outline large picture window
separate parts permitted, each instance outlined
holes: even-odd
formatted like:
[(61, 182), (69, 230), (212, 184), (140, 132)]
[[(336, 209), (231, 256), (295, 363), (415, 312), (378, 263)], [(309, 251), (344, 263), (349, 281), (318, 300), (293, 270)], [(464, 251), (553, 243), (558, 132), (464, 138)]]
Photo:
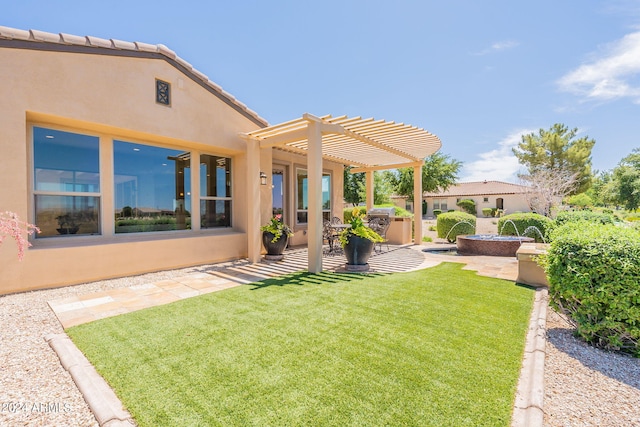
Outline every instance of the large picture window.
[(231, 159), (227, 158), (210, 155), (200, 155), (200, 204), (201, 228), (231, 227), (231, 207), (232, 202), (231, 193)]
[(114, 159), (115, 229), (115, 233), (145, 232), (191, 229), (190, 212), (190, 153), (182, 151), (122, 141), (114, 141), (113, 146)]
[[(33, 165), (33, 195), (34, 223), (42, 230), (36, 238), (78, 235), (99, 235), (108, 230), (107, 234), (143, 233), (165, 231), (199, 229), (213, 229), (232, 226), (232, 158), (206, 154), (193, 155), (192, 151), (155, 146), (151, 144), (113, 139), (107, 135), (101, 137), (34, 126), (32, 151)], [(192, 192), (199, 188), (199, 199), (192, 200)], [(192, 212), (197, 221), (197, 227), (192, 227)], [(199, 176), (199, 182), (191, 182), (193, 176)], [(199, 169), (191, 170), (193, 156), (195, 165)], [(110, 199), (105, 202), (105, 194)]]
[[(308, 224), (308, 174), (306, 169), (296, 169), (296, 194), (297, 198), (296, 203), (296, 220), (297, 224)], [(323, 173), (322, 180), (322, 210), (323, 220), (328, 221), (331, 217), (331, 187), (330, 174), (326, 173)]]
[(35, 224), (40, 228), (41, 233), (37, 234), (38, 238), (59, 236), (100, 234), (100, 206), (99, 141), (98, 137), (37, 127), (33, 127), (34, 193)]

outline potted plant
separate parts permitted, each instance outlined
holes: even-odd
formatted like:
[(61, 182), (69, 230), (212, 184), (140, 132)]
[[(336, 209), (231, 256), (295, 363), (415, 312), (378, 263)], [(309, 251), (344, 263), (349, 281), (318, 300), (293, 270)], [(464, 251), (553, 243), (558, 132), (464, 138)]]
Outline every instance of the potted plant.
[(382, 242), (384, 239), (376, 232), (363, 224), (363, 213), (357, 207), (352, 210), (351, 218), (349, 221), (350, 227), (342, 231), (339, 236), (339, 240), (344, 250), (345, 255), (347, 259), (346, 270), (351, 271), (366, 271), (369, 269), (368, 260), (376, 242)]
[(276, 215), (271, 218), (270, 222), (260, 228), (263, 233), (262, 238), (263, 244), (268, 254), (264, 257), (268, 260), (279, 260), (284, 259), (283, 252), (287, 245), (289, 237), (294, 235), (290, 227), (282, 221), (282, 215)]

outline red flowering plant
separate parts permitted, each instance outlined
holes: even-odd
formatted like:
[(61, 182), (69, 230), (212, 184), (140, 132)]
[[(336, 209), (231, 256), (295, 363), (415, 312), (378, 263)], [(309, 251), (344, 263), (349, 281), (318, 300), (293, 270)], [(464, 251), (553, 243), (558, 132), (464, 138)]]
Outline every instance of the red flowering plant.
[(32, 246), (24, 236), (40, 232), (39, 228), (32, 224), (19, 220), (18, 215), (12, 212), (7, 211), (0, 213), (0, 243), (1, 245), (6, 237), (10, 237), (15, 240), (18, 250), (18, 257), (19, 261), (23, 260), (25, 248)]

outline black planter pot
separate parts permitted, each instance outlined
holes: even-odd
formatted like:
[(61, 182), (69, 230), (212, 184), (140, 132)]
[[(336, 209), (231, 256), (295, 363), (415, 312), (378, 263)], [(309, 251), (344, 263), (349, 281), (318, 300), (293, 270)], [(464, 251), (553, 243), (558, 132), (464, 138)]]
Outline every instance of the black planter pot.
[(288, 241), (288, 235), (285, 233), (282, 234), (279, 239), (273, 242), (274, 234), (264, 231), (262, 237), (262, 241), (264, 246), (267, 251), (267, 255), (282, 255), (287, 245)]
[(347, 243), (344, 248), (344, 252), (347, 259), (347, 265), (367, 265), (375, 243), (368, 239), (353, 235), (349, 235)]

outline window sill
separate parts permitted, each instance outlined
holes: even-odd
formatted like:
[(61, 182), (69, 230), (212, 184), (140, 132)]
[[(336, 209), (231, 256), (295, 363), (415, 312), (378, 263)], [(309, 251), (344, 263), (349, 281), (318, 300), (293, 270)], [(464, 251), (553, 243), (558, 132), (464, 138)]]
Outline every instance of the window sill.
[(223, 236), (237, 234), (245, 234), (247, 233), (237, 231), (232, 228), (226, 228), (222, 229), (186, 230), (176, 231), (160, 232), (126, 233), (108, 236), (98, 235), (63, 237), (50, 237), (31, 240), (32, 249), (59, 248), (106, 245), (153, 241), (158, 241), (184, 239), (207, 237)]

